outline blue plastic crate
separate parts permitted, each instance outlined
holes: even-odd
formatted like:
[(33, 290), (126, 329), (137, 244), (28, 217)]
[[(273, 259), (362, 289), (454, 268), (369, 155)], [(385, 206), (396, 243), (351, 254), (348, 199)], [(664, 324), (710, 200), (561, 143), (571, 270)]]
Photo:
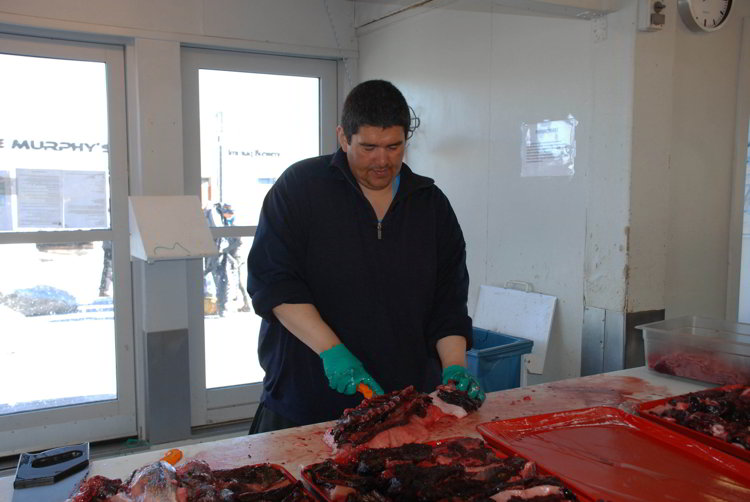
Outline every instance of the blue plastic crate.
[(518, 337), (510, 336), (479, 328), (473, 328), (473, 335), (474, 339), (473, 348), (467, 351), (467, 359), (469, 372), (476, 377), (485, 392), (489, 392), (519, 387), (520, 383), (521, 355), (531, 353), (533, 341)]

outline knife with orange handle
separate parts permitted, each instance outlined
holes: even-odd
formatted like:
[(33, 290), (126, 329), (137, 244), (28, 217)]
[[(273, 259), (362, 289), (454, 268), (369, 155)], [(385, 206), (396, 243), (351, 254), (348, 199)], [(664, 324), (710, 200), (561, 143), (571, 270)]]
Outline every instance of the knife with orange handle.
[(180, 449), (169, 449), (160, 460), (168, 463), (174, 466), (182, 459), (183, 454)]
[(367, 385), (363, 383), (359, 383), (356, 388), (356, 390), (362, 394), (366, 399), (368, 399), (372, 398), (373, 394), (373, 390)]

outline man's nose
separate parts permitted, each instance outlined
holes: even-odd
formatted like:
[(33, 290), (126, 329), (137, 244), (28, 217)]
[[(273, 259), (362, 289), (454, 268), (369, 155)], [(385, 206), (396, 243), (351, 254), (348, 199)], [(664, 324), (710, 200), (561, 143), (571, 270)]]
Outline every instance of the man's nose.
[(388, 165), (388, 157), (386, 149), (377, 149), (376, 161), (376, 165), (379, 167), (384, 167)]

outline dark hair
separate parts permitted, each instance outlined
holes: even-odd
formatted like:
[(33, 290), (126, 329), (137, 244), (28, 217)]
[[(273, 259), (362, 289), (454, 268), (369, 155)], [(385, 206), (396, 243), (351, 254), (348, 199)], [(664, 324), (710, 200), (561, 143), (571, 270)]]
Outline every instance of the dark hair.
[(408, 140), (418, 125), (418, 120), (415, 116), (413, 125), (411, 110), (401, 92), (390, 82), (383, 80), (369, 80), (359, 84), (352, 89), (344, 102), (341, 120), (341, 126), (349, 143), (352, 135), (357, 133), (362, 125), (366, 125), (386, 128), (394, 126), (401, 126)]

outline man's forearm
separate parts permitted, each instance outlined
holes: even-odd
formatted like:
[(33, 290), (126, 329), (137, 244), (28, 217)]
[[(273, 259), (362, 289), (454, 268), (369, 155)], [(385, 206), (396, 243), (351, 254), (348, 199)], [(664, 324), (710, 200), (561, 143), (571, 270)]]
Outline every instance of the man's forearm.
[(441, 337), (437, 342), (436, 346), (443, 369), (453, 365), (458, 365), (466, 367), (466, 338), (459, 335)]
[(340, 339), (337, 336), (321, 317), (316, 307), (311, 304), (281, 304), (273, 308), (273, 313), (277, 317), (284, 327), (306, 345), (318, 354), (333, 347), (341, 343)]

